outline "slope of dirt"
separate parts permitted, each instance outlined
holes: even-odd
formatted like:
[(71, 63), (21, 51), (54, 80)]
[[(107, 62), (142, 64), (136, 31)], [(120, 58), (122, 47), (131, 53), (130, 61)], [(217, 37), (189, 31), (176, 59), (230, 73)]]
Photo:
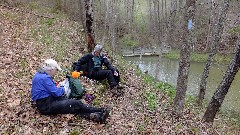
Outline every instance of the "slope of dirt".
[[(142, 78), (135, 75), (135, 71), (128, 64), (124, 63), (120, 60), (116, 60), (114, 64), (122, 67), (122, 79), (126, 87), (124, 96), (117, 98), (111, 97), (111, 93), (101, 84), (96, 85), (91, 83), (86, 79), (83, 79), (82, 82), (89, 91), (94, 90), (98, 95), (98, 102), (97, 106), (107, 106), (111, 108), (111, 113), (107, 124), (100, 124), (89, 121), (70, 115), (45, 116), (40, 114), (32, 104), (30, 100), (31, 80), (39, 65), (45, 58), (53, 58), (60, 62), (63, 67), (70, 67), (71, 63), (78, 58), (79, 48), (84, 45), (83, 34), (77, 31), (80, 27), (76, 22), (72, 22), (62, 15), (47, 12), (41, 15), (37, 14), (33, 11), (29, 11), (23, 8), (13, 8), (5, 6), (0, 6), (0, 83), (0, 134), (32, 134), (36, 135), (41, 134), (219, 134), (227, 134), (231, 133), (235, 134), (239, 133), (233, 125), (228, 126), (228, 123), (223, 123), (221, 118), (218, 119), (215, 125), (211, 126), (201, 122), (201, 112), (197, 113), (193, 104), (189, 106), (185, 109), (183, 118), (174, 119), (171, 115), (171, 105), (168, 98), (160, 91), (156, 91), (153, 87), (144, 84)], [(157, 105), (154, 111), (149, 111), (146, 93), (150, 93), (153, 91), (157, 98), (155, 100)], [(62, 80), (65, 75), (59, 74), (56, 80)]]

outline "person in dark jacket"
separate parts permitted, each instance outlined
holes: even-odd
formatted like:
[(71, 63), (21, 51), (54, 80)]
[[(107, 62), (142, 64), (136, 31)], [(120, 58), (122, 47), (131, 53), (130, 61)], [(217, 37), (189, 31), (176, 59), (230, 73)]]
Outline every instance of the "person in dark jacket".
[(109, 110), (108, 109), (100, 108), (95, 107), (84, 104), (79, 100), (69, 99), (64, 96), (68, 92), (68, 88), (61, 87), (57, 87), (53, 79), (53, 77), (56, 73), (57, 69), (61, 70), (60, 66), (58, 64), (55, 60), (51, 59), (47, 59), (38, 71), (34, 76), (32, 80), (31, 98), (36, 104), (36, 106), (40, 113), (47, 115), (64, 114), (73, 114), (80, 115), (80, 116), (97, 122), (104, 123), (106, 120), (109, 114)]
[[(111, 90), (116, 94), (118, 95), (122, 93), (123, 92), (119, 90), (123, 88), (123, 87), (119, 85), (120, 80), (120, 76), (119, 71), (112, 66), (105, 55), (101, 53), (102, 51), (103, 46), (99, 44), (95, 46), (94, 51), (85, 55), (81, 58), (79, 59), (74, 68), (75, 71), (80, 72), (82, 64), (83, 65), (87, 65), (86, 70), (88, 71), (85, 71), (87, 77), (91, 79), (98, 80), (102, 80), (107, 79)], [(105, 65), (107, 69), (103, 69), (102, 66)]]

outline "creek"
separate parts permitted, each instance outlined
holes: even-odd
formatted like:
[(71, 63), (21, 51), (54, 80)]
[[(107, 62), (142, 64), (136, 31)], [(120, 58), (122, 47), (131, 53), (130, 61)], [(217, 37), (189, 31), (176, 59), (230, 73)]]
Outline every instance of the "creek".
[[(140, 59), (139, 57), (125, 57), (123, 58), (133, 64), (137, 65), (140, 70), (154, 77), (156, 80), (170, 83), (171, 84), (176, 87), (177, 81), (179, 62), (178, 60), (172, 59), (162, 58), (160, 62), (158, 62), (159, 57), (157, 56), (144, 56)], [(240, 113), (240, 84), (239, 82), (240, 78), (240, 73), (237, 73), (233, 82), (226, 96), (222, 105), (221, 110), (224, 112), (228, 111)], [(224, 64), (218, 64), (214, 63), (211, 67), (209, 76), (207, 80), (207, 88), (205, 96), (205, 99), (209, 102), (221, 81), (223, 77), (228, 65)], [(190, 67), (188, 79), (188, 83), (187, 94), (197, 96), (199, 92), (199, 89), (200, 79), (203, 72), (204, 66), (205, 68), (205, 63), (197, 62), (191, 62)]]

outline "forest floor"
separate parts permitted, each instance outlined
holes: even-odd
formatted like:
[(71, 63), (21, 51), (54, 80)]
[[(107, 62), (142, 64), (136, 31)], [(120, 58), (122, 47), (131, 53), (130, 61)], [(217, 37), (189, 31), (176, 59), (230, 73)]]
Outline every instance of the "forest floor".
[[(63, 67), (69, 68), (71, 63), (77, 60), (79, 56), (79, 47), (84, 46), (84, 33), (79, 32), (80, 27), (77, 22), (69, 20), (65, 15), (47, 10), (41, 9), (41, 12), (31, 8), (10, 7), (1, 5), (0, 8), (0, 94), (0, 134), (31, 134), (35, 135), (50, 134), (141, 134), (240, 134), (240, 130), (238, 125), (218, 115), (213, 124), (202, 123), (201, 118), (204, 111), (198, 108), (195, 103), (188, 101), (185, 108), (183, 117), (177, 118), (171, 115), (172, 107), (172, 100), (160, 90), (156, 89), (153, 85), (144, 82), (144, 76), (140, 76), (136, 75), (136, 70), (119, 58), (113, 61), (114, 65), (120, 69), (122, 82), (125, 87), (123, 96), (118, 98), (112, 97), (111, 94), (105, 86), (101, 84), (92, 84), (84, 78), (82, 82), (88, 91), (95, 91), (97, 98), (94, 105), (103, 107), (107, 106), (111, 108), (111, 112), (106, 124), (99, 124), (94, 122), (79, 118), (71, 114), (65, 115), (47, 116), (41, 115), (31, 103), (30, 97), (31, 85), (31, 80), (41, 62), (47, 58), (53, 58), (60, 62)], [(64, 75), (59, 73), (55, 81), (64, 80)], [(151, 109), (151, 105), (155, 106)]]

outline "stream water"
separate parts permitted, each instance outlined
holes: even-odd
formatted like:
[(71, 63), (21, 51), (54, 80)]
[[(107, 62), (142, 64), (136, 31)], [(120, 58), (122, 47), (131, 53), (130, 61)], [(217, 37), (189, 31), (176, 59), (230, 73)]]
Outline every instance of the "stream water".
[[(162, 59), (159, 64), (158, 59), (160, 57), (154, 56), (148, 56), (146, 57), (142, 57), (141, 59), (138, 57), (124, 57), (125, 59), (126, 60), (134, 64), (138, 65), (138, 66), (143, 72), (147, 71), (148, 74), (152, 76), (156, 79), (160, 81), (168, 82), (174, 86), (176, 86), (177, 82), (177, 81), (179, 62), (178, 60), (163, 58)], [(240, 112), (240, 82), (239, 84), (240, 78), (240, 73), (237, 73), (228, 93), (225, 98), (225, 99), (221, 108), (222, 111), (229, 111)], [(205, 97), (208, 102), (211, 98), (213, 94), (216, 90), (222, 79), (225, 72), (227, 68), (227, 65), (221, 64), (213, 64), (210, 70), (210, 73), (207, 82), (207, 89)], [(205, 66), (205, 63), (193, 62), (191, 62), (188, 80), (188, 85), (187, 94), (194, 95), (198, 95), (199, 90), (199, 86), (201, 75)]]

